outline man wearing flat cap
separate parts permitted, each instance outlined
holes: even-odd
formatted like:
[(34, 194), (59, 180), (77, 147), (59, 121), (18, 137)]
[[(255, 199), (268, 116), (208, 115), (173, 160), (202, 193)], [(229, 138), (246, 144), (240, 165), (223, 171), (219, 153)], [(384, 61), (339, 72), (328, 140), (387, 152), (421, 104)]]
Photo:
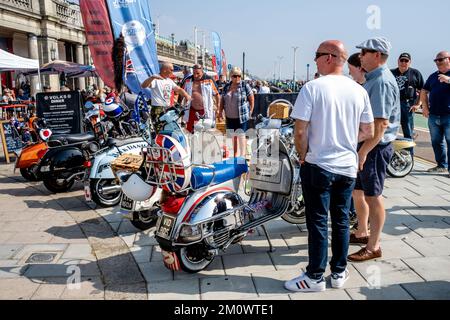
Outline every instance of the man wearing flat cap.
[[(358, 218), (358, 230), (350, 235), (350, 243), (367, 244), (364, 248), (357, 252), (348, 256), (349, 261), (360, 262), (382, 257), (380, 238), (385, 220), (385, 209), (382, 195), (387, 166), (394, 153), (392, 142), (396, 139), (400, 124), (400, 92), (396, 79), (386, 65), (390, 51), (392, 47), (389, 41), (382, 37), (377, 37), (368, 40), (356, 47), (362, 50), (360, 54), (361, 65), (367, 72), (364, 87), (368, 92), (375, 121), (375, 131), (374, 138), (365, 141), (359, 145), (359, 171), (353, 196)], [(370, 218), (370, 234), (368, 228), (368, 222)]]
[(398, 68), (391, 70), (395, 77), (399, 86), (400, 91), (401, 111), (401, 125), (404, 137), (410, 139), (414, 139), (414, 114), (421, 106), (420, 98), (418, 94), (423, 87), (424, 83), (423, 76), (417, 69), (411, 68), (411, 55), (408, 53), (403, 53), (399, 56), (398, 63)]

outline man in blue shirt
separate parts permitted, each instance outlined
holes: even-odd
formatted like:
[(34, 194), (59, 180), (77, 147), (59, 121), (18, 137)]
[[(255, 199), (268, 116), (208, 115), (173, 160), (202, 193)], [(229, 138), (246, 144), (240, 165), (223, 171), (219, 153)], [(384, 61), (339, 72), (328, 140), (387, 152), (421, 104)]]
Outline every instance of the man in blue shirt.
[[(421, 93), (421, 99), (423, 107), (423, 114), (428, 120), (433, 149), (435, 154), (435, 158), (437, 166), (429, 170), (430, 173), (438, 173), (445, 172), (450, 169), (448, 163), (450, 160), (450, 53), (446, 51), (441, 51), (436, 57), (435, 62), (439, 71), (432, 74), (427, 80)], [(447, 151), (445, 146), (444, 139), (447, 145)]]
[[(385, 220), (385, 214), (384, 201), (382, 196), (387, 166), (391, 159), (394, 152), (391, 142), (395, 140), (400, 126), (400, 92), (395, 77), (386, 65), (390, 50), (392, 46), (386, 38), (377, 37), (368, 40), (357, 46), (361, 51), (360, 58), (362, 68), (367, 71), (364, 87), (369, 95), (375, 121), (375, 131), (374, 138), (365, 141), (359, 147), (359, 171), (353, 196), (358, 218), (358, 228), (356, 232), (350, 235), (350, 242), (367, 244), (366, 247), (347, 257), (351, 261), (359, 262), (381, 257), (380, 239)], [(368, 229), (368, 222), (370, 218), (370, 235)]]

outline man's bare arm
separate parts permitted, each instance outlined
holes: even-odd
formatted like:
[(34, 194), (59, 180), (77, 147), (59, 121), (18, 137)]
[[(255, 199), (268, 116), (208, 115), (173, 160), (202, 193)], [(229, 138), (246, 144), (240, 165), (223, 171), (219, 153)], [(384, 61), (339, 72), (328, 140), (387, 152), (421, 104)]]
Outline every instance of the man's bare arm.
[(297, 120), (295, 125), (295, 129), (294, 138), (296, 149), (299, 155), (300, 161), (305, 161), (306, 156), (308, 149), (308, 132), (309, 122), (301, 120)]
[(362, 142), (366, 140), (371, 139), (374, 137), (374, 133), (375, 129), (374, 122), (370, 123), (361, 123), (359, 128), (358, 141), (358, 142)]
[(185, 100), (185, 103), (189, 102), (191, 100), (191, 96), (183, 89), (177, 86), (177, 87), (174, 88), (174, 92), (180, 95), (181, 96), (183, 96)]
[(388, 127), (389, 123), (387, 119), (376, 118), (374, 122), (374, 134), (373, 138), (365, 140), (358, 153), (359, 157), (359, 169), (362, 170), (365, 162), (366, 162), (367, 156), (379, 143), (382, 139), (385, 132)]
[(422, 89), (420, 93), (420, 100), (422, 104), (423, 116), (427, 118), (429, 117), (429, 103), (428, 96), (429, 92), (427, 90), (423, 89)]

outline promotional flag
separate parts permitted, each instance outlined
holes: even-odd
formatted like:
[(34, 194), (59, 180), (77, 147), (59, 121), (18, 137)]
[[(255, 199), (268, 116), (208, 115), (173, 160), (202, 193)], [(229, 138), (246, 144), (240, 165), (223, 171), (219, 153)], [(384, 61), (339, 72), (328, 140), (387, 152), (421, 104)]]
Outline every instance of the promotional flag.
[(114, 88), (114, 66), (112, 58), (113, 36), (107, 9), (104, 0), (80, 0), (80, 9), (85, 29), (88, 46), (97, 72), (100, 77), (107, 86)]
[(217, 65), (218, 67), (217, 72), (219, 75), (222, 74), (222, 56), (221, 51), (222, 53), (221, 44), (221, 40), (219, 34), (216, 32), (212, 32), (212, 38), (213, 46), (216, 58)]
[(226, 59), (224, 50), (222, 48), (221, 52), (222, 62), (222, 74), (226, 76), (227, 78), (227, 61)]
[(214, 77), (215, 80), (217, 81), (219, 78), (218, 74), (219, 74), (217, 70), (217, 60), (215, 55), (213, 55), (212, 57), (212, 61), (213, 71), (217, 74)]
[[(133, 70), (125, 71), (125, 75), (136, 77), (139, 83), (143, 82), (152, 75), (159, 73), (159, 66), (157, 54), (157, 50), (155, 36), (149, 6), (149, 1), (125, 0), (106, 0), (108, 8), (115, 39), (119, 38), (122, 33)], [(131, 89), (134, 93), (138, 93), (136, 85)], [(126, 64), (129, 60), (125, 58)], [(128, 69), (125, 64), (124, 69)]]

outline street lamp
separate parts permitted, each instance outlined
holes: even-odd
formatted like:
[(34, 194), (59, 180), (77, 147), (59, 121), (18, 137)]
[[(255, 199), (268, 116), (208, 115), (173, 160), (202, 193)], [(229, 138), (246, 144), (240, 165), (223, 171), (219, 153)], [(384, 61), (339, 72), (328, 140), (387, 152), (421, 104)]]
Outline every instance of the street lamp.
[(279, 79), (277, 80), (281, 81), (281, 60), (285, 57), (281, 56), (276, 57), (278, 58), (279, 62)]
[(307, 83), (309, 80), (309, 72), (310, 64), (307, 64)]
[(172, 43), (173, 55), (175, 55), (175, 35), (176, 34), (172, 33), (171, 36)]
[(296, 91), (296, 51), (300, 48), (298, 47), (292, 47), (294, 50), (294, 56), (293, 73), (293, 88), (294, 90), (292, 91)]

